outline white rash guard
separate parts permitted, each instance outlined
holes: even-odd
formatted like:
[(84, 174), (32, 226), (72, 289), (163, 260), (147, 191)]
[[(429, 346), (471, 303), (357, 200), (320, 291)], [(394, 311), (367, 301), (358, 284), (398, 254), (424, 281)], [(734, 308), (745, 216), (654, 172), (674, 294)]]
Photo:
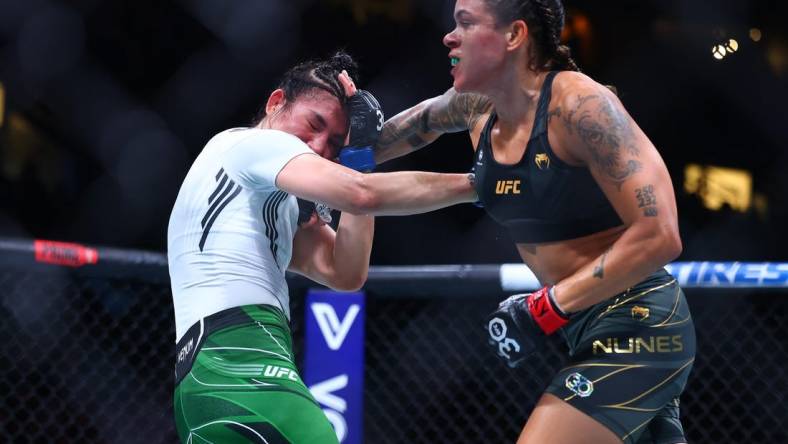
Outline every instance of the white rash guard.
[(207, 316), (229, 308), (252, 304), (266, 304), (279, 307), (289, 317), (289, 297), (285, 274), (291, 259), (293, 239), (297, 229), (298, 207), (296, 198), (276, 188), (275, 181), (278, 174), (289, 161), (302, 154), (315, 153), (297, 137), (281, 131), (246, 128), (238, 128), (225, 131), (213, 137), (194, 162), (181, 187), (169, 220), (168, 233), (168, 258), (176, 324), (176, 342), (183, 336), (190, 326)]

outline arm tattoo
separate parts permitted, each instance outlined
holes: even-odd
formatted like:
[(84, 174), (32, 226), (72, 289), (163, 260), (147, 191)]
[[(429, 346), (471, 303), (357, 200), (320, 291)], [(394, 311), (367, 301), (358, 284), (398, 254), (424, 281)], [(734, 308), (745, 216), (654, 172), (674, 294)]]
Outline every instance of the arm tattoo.
[(415, 106), (388, 120), (383, 127), (377, 146), (382, 149), (404, 140), (414, 150), (423, 147), (427, 143), (422, 135), (430, 132), (449, 133), (467, 130), (473, 127), (489, 108), (491, 103), (486, 97), (476, 94), (459, 94), (451, 90), (442, 96)]
[(642, 164), (638, 159), (640, 152), (635, 143), (635, 136), (627, 117), (607, 99), (598, 95), (590, 95), (578, 98), (576, 107), (568, 113), (564, 119), (564, 123), (571, 135), (575, 130), (586, 148), (590, 151), (593, 162), (617, 187), (620, 192), (622, 184), (636, 173), (642, 169)]
[(384, 149), (397, 143), (402, 140), (406, 140), (414, 149), (422, 147), (424, 141), (418, 134), (420, 127), (421, 115), (425, 113), (426, 104), (421, 103), (397, 115), (386, 121), (381, 132), (377, 145), (377, 149)]
[(594, 278), (603, 279), (604, 277), (604, 263), (608, 255), (612, 249), (612, 246), (606, 250), (603, 254), (601, 258), (600, 263), (594, 268), (593, 275)]
[(444, 133), (457, 132), (470, 129), (475, 125), (479, 118), (489, 106), (489, 99), (481, 95), (468, 93), (460, 94), (452, 91), (439, 99), (431, 106), (427, 108), (421, 118), (421, 131), (426, 133), (433, 131)]
[[(562, 109), (560, 106), (548, 112), (547, 117), (547, 121), (548, 125), (549, 125), (553, 117), (559, 118), (560, 120), (561, 116)], [(570, 130), (571, 132), (571, 127)]]
[(469, 130), (473, 129), (480, 119), (491, 107), (491, 102), (486, 96), (470, 93), (465, 93), (463, 94), (458, 94), (453, 102), (456, 103), (454, 112), (461, 113), (465, 116), (465, 129)]
[(407, 143), (411, 146), (415, 148), (413, 149), (425, 146), (427, 143), (419, 134), (415, 133), (407, 137)]
[(657, 203), (653, 185), (648, 185), (641, 188), (637, 188), (635, 191), (639, 209), (643, 208), (644, 215), (648, 217), (654, 217), (658, 216)]

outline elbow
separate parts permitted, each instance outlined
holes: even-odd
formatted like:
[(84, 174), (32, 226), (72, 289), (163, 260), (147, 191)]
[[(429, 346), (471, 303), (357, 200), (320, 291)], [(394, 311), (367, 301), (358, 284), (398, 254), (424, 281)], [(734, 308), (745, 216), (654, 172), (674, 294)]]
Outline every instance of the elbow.
[(354, 292), (360, 290), (367, 280), (367, 271), (366, 269), (361, 273), (356, 273), (352, 276), (350, 275), (337, 277), (334, 281), (330, 283), (330, 286), (333, 290), (343, 292)]
[(683, 251), (683, 244), (680, 236), (677, 229), (672, 238), (672, 248), (669, 261), (673, 261), (679, 257)]
[(358, 215), (376, 214), (380, 208), (380, 197), (368, 191), (366, 192), (362, 192), (355, 196), (351, 203), (352, 207), (351, 213)]
[(639, 251), (639, 259), (650, 266), (661, 267), (676, 259), (682, 252), (683, 247), (677, 224), (651, 219), (653, 220), (646, 220), (632, 226), (634, 243)]
[(662, 226), (659, 230), (655, 240), (657, 256), (660, 259), (661, 265), (667, 264), (679, 257), (683, 250), (683, 247), (678, 228), (674, 223), (668, 226)]
[(359, 215), (374, 214), (380, 209), (382, 198), (362, 177), (361, 179), (349, 194), (348, 199), (348, 207), (346, 211), (352, 214)]

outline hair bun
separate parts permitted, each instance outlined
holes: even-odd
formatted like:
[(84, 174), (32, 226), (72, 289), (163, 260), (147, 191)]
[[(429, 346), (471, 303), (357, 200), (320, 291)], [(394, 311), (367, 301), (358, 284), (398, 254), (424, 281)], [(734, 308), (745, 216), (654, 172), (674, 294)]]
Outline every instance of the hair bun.
[(341, 50), (335, 53), (327, 62), (330, 67), (338, 73), (345, 70), (354, 82), (358, 82), (358, 65), (349, 54)]

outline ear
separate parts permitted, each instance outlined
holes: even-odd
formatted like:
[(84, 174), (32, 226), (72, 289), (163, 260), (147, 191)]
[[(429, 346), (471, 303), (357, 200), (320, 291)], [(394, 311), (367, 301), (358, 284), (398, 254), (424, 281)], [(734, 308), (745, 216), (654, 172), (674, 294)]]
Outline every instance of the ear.
[(507, 47), (508, 50), (515, 50), (523, 46), (529, 36), (527, 24), (522, 20), (516, 20), (509, 25), (509, 29), (506, 33)]
[(266, 104), (266, 115), (271, 115), (275, 112), (283, 107), (286, 101), (284, 91), (280, 88), (273, 91), (270, 96)]

